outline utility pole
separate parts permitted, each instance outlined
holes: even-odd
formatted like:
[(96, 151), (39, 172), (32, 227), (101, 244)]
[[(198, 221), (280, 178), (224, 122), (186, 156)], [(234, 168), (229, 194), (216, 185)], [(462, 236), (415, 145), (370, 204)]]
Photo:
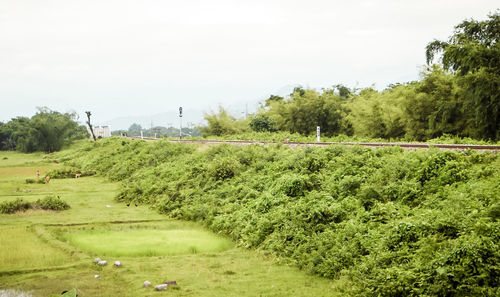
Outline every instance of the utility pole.
[(180, 125), (180, 138), (182, 141), (182, 107), (179, 107), (179, 111)]

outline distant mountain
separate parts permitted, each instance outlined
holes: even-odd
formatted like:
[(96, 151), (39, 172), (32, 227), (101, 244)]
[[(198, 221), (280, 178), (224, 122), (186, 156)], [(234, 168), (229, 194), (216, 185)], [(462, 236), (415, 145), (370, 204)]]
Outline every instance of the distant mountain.
[[(179, 127), (179, 111), (170, 111), (168, 112), (151, 115), (135, 116), (125, 116), (112, 119), (106, 122), (111, 126), (111, 130), (127, 130), (134, 122), (140, 125), (144, 128), (150, 128), (152, 124), (153, 126), (174, 127)], [(204, 120), (203, 115), (203, 110), (193, 109), (183, 109), (183, 115), (182, 122), (184, 127), (195, 126), (201, 125)]]
[[(132, 116), (126, 116), (115, 118), (106, 122), (107, 125), (110, 125), (112, 130), (126, 130), (134, 123), (136, 123), (147, 129), (152, 126), (175, 127), (179, 127), (179, 115), (177, 110), (152, 115)], [(259, 98), (245, 102), (237, 102), (227, 105), (222, 106), (231, 113), (234, 117), (241, 118), (247, 114), (251, 114), (256, 112), (259, 106), (259, 103), (263, 103), (270, 95), (276, 95), (286, 97), (291, 93), (295, 87), (301, 86), (297, 84), (290, 84), (282, 87)], [(206, 124), (203, 115), (204, 112), (217, 112), (219, 106), (213, 106), (212, 108), (200, 109), (184, 109), (183, 114), (183, 127), (197, 126)]]

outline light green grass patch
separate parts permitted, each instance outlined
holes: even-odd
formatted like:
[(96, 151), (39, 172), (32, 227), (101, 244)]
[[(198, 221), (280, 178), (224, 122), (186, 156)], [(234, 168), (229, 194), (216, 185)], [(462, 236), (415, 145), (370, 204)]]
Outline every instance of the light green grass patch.
[(110, 256), (152, 256), (175, 255), (194, 253), (215, 252), (223, 251), (233, 247), (233, 243), (227, 239), (201, 229), (182, 229), (170, 230), (148, 229), (136, 229), (123, 228), (119, 229), (103, 229), (85, 230), (70, 232), (63, 235), (69, 242), (86, 252), (97, 255)]
[(61, 265), (66, 264), (71, 260), (70, 256), (40, 240), (29, 228), (13, 226), (0, 226), (0, 245), (1, 249), (0, 254), (0, 271), (5, 271), (21, 269), (35, 269)]
[(31, 167), (37, 164), (43, 164), (47, 165), (51, 162), (49, 158), (44, 159), (44, 157), (47, 157), (51, 155), (43, 153), (38, 152), (34, 153), (25, 154), (13, 151), (0, 151), (0, 167), (12, 167), (21, 166), (25, 167), (27, 166)]

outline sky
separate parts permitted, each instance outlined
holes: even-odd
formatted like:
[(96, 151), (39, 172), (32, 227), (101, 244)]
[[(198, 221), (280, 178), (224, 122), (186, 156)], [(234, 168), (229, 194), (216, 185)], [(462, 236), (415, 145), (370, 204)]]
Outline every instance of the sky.
[(16, 116), (33, 116), (38, 105), (62, 112), (75, 111), (83, 121), (86, 109), (92, 111), (94, 124), (106, 124), (114, 118), (150, 115), (177, 110), (180, 105), (186, 110), (216, 110), (220, 104), (238, 113), (255, 106), (257, 101), (296, 85), (313, 88), (327, 88), (340, 83), (353, 87), (372, 87), (382, 89), (391, 83), (417, 80), (425, 61), (425, 46), (434, 39), (445, 40), (452, 34), (454, 26), (466, 19), (484, 19), (500, 7), (498, 1), (480, 0), (421, 0), (417, 1), (395, 0), (324, 1), (266, 0), (241, 1), (237, 0), (43, 0), (0, 0), (0, 121), (5, 122)]

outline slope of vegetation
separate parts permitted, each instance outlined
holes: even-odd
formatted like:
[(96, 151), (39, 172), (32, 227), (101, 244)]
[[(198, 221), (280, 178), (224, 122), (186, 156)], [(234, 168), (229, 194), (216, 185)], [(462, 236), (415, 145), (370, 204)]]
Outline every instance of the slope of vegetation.
[(82, 143), (78, 149), (60, 153), (59, 159), (84, 171), (96, 171), (112, 180), (122, 181), (118, 201), (149, 204), (169, 217), (203, 222), (211, 230), (229, 236), (241, 246), (266, 251), (315, 274), (348, 282), (346, 294), (355, 296), (497, 296), (500, 277), (499, 267), (500, 161), (497, 154), (430, 150), (406, 152), (398, 148), (372, 149), (333, 146), (322, 148), (291, 149), (281, 145), (223, 146), (201, 147), (163, 142), (149, 143), (111, 138), (94, 144)]

